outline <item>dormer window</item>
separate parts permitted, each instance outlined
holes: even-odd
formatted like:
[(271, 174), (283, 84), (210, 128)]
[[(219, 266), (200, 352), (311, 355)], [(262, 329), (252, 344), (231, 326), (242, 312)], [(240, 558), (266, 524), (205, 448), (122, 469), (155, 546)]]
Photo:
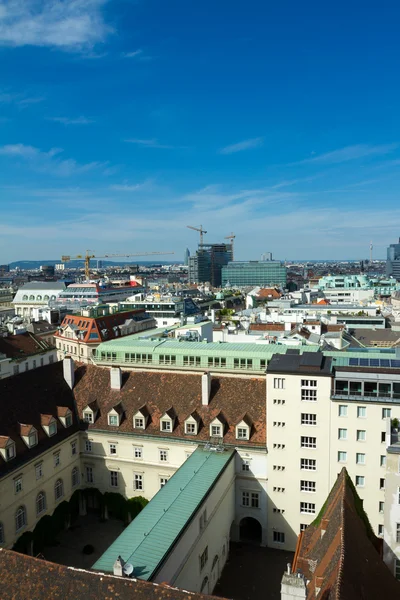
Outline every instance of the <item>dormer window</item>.
[(252, 423), (250, 419), (247, 415), (244, 415), (243, 419), (236, 425), (236, 439), (246, 441), (250, 439), (250, 436)]
[(211, 436), (220, 437), (222, 437), (222, 426), (220, 425), (211, 425)]
[(185, 434), (188, 435), (197, 435), (198, 433), (199, 421), (199, 417), (195, 410), (195, 412), (190, 415), (185, 421), (184, 425), (185, 429)]
[(57, 434), (57, 422), (55, 418), (51, 415), (41, 414), (41, 424), (46, 434), (50, 437), (51, 437)]
[(68, 407), (58, 406), (57, 407), (57, 415), (64, 428), (67, 428), (71, 426), (73, 422), (72, 412), (71, 411)]
[(15, 444), (13, 440), (9, 437), (7, 436), (0, 436), (0, 454), (5, 461), (7, 461), (12, 460), (15, 456), (16, 452), (15, 448)]
[(29, 434), (28, 439), (28, 444), (30, 448), (31, 448), (37, 445), (38, 441), (37, 431), (33, 431)]
[(49, 434), (48, 432), (49, 437), (54, 436), (57, 432), (57, 428), (56, 421), (55, 423), (54, 421), (49, 424)]
[(108, 417), (108, 424), (112, 426), (118, 426), (119, 424), (119, 416), (117, 415), (109, 414)]
[(161, 423), (161, 431), (168, 432), (172, 431), (172, 424), (170, 420), (162, 420)]
[(239, 427), (239, 425), (236, 429), (236, 438), (240, 440), (248, 440), (249, 438), (249, 432), (248, 427)]
[(144, 418), (140, 417), (138, 417), (134, 419), (134, 428), (144, 429)]
[(217, 417), (210, 423), (210, 427), (209, 431), (211, 437), (220, 437), (222, 438), (224, 434), (224, 423), (221, 419)]
[(86, 423), (92, 423), (94, 422), (94, 418), (93, 413), (92, 411), (88, 411), (83, 413), (83, 418)]
[(133, 416), (133, 427), (136, 429), (142, 429), (142, 430), (146, 429), (147, 424), (149, 416), (149, 412), (146, 406), (144, 404)]

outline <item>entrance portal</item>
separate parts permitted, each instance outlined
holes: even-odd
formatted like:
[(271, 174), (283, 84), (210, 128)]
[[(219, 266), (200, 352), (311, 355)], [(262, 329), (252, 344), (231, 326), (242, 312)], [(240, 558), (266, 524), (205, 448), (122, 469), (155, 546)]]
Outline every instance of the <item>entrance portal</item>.
[(260, 544), (262, 539), (262, 529), (260, 524), (255, 518), (251, 517), (246, 517), (241, 520), (240, 525), (240, 541), (245, 542), (249, 542), (253, 543)]

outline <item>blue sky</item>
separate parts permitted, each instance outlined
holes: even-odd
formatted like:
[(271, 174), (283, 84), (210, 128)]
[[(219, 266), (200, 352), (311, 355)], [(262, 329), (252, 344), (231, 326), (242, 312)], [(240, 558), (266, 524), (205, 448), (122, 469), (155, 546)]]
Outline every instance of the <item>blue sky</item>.
[(57, 258), (91, 249), (98, 254), (173, 250), (180, 260), (186, 246), (194, 250), (199, 238), (186, 225), (204, 225), (208, 241), (217, 241), (234, 231), (237, 259), (256, 259), (266, 250), (283, 259), (368, 257), (370, 240), (376, 257), (385, 257), (386, 247), (400, 236), (400, 96), (398, 27), (400, 8), (396, 2), (325, 2), (210, 0), (191, 2), (180, 0), (0, 0), (0, 264), (11, 260)]

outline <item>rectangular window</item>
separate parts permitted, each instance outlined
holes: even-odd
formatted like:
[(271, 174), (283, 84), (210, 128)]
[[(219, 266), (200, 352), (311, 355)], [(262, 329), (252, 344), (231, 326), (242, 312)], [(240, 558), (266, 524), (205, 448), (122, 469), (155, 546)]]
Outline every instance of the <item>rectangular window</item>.
[(85, 440), (85, 452), (92, 452), (92, 442), (89, 440)]
[(301, 380), (301, 387), (310, 388), (316, 388), (317, 386), (317, 380)]
[(317, 390), (315, 389), (302, 389), (301, 392), (301, 400), (304, 401), (308, 401), (313, 402), (317, 401)]
[(168, 480), (168, 478), (164, 477), (160, 477), (160, 489), (165, 486)]
[(211, 434), (212, 436), (221, 437), (221, 426), (219, 425), (212, 425), (211, 428)]
[(346, 462), (347, 460), (347, 452), (343, 451), (339, 451), (338, 454), (338, 462)]
[(281, 378), (274, 378), (274, 388), (277, 389), (285, 389), (285, 379)]
[(74, 441), (72, 442), (71, 443), (71, 455), (76, 455), (77, 453), (77, 443), (78, 442)]
[(301, 447), (308, 448), (316, 448), (316, 437), (302, 436), (301, 437)]
[(135, 428), (144, 429), (144, 419), (139, 417), (134, 419), (134, 426)]
[(108, 418), (109, 425), (114, 426), (118, 426), (119, 424), (119, 419), (118, 415), (109, 415)]
[(85, 412), (84, 415), (84, 421), (88, 423), (93, 423), (93, 413), (91, 412)]
[(306, 531), (305, 530), (307, 527), (307, 525), (305, 524), (300, 524), (300, 532)]
[(396, 579), (400, 580), (400, 561), (399, 559), (395, 559), (395, 570), (394, 574), (396, 578)]
[(250, 505), (250, 493), (246, 491), (243, 491), (242, 494), (242, 506), (247, 507), (251, 506)]
[(300, 502), (300, 512), (304, 514), (315, 514), (315, 505), (314, 503), (304, 502)]
[(196, 434), (196, 424), (194, 423), (186, 423), (185, 427), (186, 429), (186, 434)]
[(364, 487), (365, 483), (365, 478), (364, 476), (360, 476), (356, 475), (356, 486), (359, 487)]
[(207, 545), (205, 549), (203, 552), (200, 556), (200, 571), (202, 571), (205, 567), (208, 561), (208, 547)]
[(384, 490), (385, 488), (385, 478), (380, 478), (380, 490)]
[(363, 453), (356, 453), (356, 463), (364, 465), (366, 460), (366, 455)]
[(378, 525), (378, 536), (382, 537), (384, 534), (384, 526), (382, 525)]
[(251, 507), (254, 508), (259, 508), (259, 493), (255, 492), (252, 492), (251, 495)]
[(396, 543), (400, 543), (400, 523), (397, 523), (396, 526)]
[[(379, 511), (380, 513), (384, 513), (384, 503), (385, 502), (381, 501), (379, 503)], [(398, 541), (400, 541), (399, 539)]]
[(301, 413), (301, 424), (304, 425), (315, 425), (317, 424), (316, 417), (317, 417), (316, 414), (305, 413)]
[(93, 467), (89, 466), (85, 466), (85, 473), (86, 483), (94, 483), (94, 478)]
[(278, 543), (285, 543), (285, 534), (282, 532), (277, 531), (273, 531), (273, 542)]
[(15, 493), (17, 493), (21, 492), (23, 488), (22, 483), (22, 477), (19, 477), (14, 480), (14, 487)]
[(165, 421), (161, 421), (161, 427), (162, 431), (169, 432), (172, 430), (172, 426), (170, 421), (163, 420)]
[(159, 452), (159, 458), (161, 462), (168, 462), (168, 451), (163, 449), (162, 448)]
[(117, 453), (117, 444), (113, 443), (110, 443), (109, 446), (109, 451), (110, 455), (116, 455)]
[(244, 427), (245, 428), (238, 427), (237, 430), (237, 439), (242, 439), (247, 440), (248, 438), (248, 428)]
[(60, 452), (56, 452), (53, 456), (54, 456), (54, 466), (56, 467), (60, 465)]
[(346, 440), (347, 438), (347, 429), (339, 428), (338, 431), (338, 439), (341, 440)]
[(338, 416), (341, 417), (347, 417), (347, 413), (348, 407), (347, 405), (339, 405), (338, 410)]
[(357, 430), (357, 434), (356, 437), (357, 441), (366, 441), (366, 431), (364, 430)]
[(386, 465), (386, 455), (381, 455), (380, 458), (380, 465), (381, 467), (385, 467)]
[(243, 460), (242, 463), (242, 471), (249, 471), (250, 469), (250, 461), (248, 460)]
[(385, 443), (386, 441), (386, 432), (381, 432), (381, 443)]
[(143, 457), (143, 452), (141, 447), (134, 447), (133, 452), (134, 450), (134, 458), (137, 459), (142, 459)]
[(316, 492), (316, 482), (311, 481), (301, 480), (300, 485), (300, 491), (307, 492)]
[(382, 418), (390, 418), (391, 416), (391, 409), (389, 408), (382, 408)]
[(357, 417), (360, 418), (366, 418), (366, 407), (360, 406), (358, 406), (357, 409)]
[(301, 458), (300, 461), (300, 469), (305, 470), (311, 470), (315, 471), (316, 469), (316, 459), (311, 459)]
[(110, 479), (111, 487), (118, 487), (118, 471), (110, 471)]
[(40, 463), (35, 466), (36, 479), (39, 480), (43, 475), (43, 463)]
[(144, 490), (143, 489), (143, 476), (140, 474), (135, 474), (134, 477), (134, 489), (138, 491)]

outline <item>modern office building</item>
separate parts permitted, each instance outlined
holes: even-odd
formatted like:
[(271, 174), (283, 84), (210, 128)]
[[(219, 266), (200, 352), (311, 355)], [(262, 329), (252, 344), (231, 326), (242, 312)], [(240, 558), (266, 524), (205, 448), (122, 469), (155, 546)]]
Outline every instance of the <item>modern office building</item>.
[(232, 261), (222, 268), (222, 286), (230, 285), (234, 287), (255, 286), (267, 287), (274, 286), (286, 286), (287, 274), (286, 267), (280, 261), (264, 260), (262, 261)]
[(233, 256), (232, 244), (223, 244), (201, 244), (195, 255), (189, 257), (189, 283), (199, 283), (208, 282), (215, 287), (220, 287), (222, 282), (222, 268), (232, 260)]
[(390, 244), (387, 250), (386, 273), (387, 275), (391, 276), (400, 282), (400, 237), (399, 239), (399, 243)]
[(189, 262), (190, 252), (189, 248), (186, 248), (185, 252), (184, 253), (184, 265), (187, 266), (188, 266)]

